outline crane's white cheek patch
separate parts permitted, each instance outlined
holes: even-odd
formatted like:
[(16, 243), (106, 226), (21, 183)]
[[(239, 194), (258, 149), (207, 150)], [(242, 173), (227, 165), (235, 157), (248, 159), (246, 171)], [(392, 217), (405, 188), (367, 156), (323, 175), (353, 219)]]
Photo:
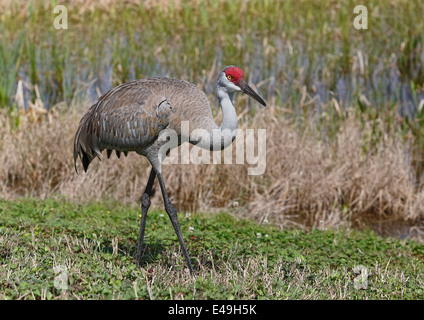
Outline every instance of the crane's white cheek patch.
[(234, 92), (240, 92), (242, 91), (241, 88), (232, 82), (228, 81), (229, 85), (227, 86)]

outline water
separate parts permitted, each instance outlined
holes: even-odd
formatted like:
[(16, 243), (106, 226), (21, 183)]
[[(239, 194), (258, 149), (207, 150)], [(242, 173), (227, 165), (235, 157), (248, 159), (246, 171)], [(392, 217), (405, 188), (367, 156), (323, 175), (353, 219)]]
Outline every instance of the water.
[[(377, 62), (372, 64), (366, 52), (351, 51), (352, 62), (348, 73), (342, 71), (342, 67), (334, 64), (333, 60), (339, 58), (315, 53), (311, 62), (311, 53), (303, 42), (292, 43), (277, 36), (270, 42), (275, 51), (272, 55), (267, 53), (261, 40), (253, 41), (253, 46), (242, 58), (242, 67), (249, 70), (248, 79), (256, 84), (268, 79), (260, 90), (267, 98), (277, 94), (281, 99), (281, 104), (296, 109), (302, 98), (301, 90), (305, 85), (309, 96), (324, 104), (335, 98), (343, 109), (356, 104), (359, 94), (365, 95), (373, 107), (382, 108), (389, 106), (398, 106), (399, 113), (402, 117), (414, 115), (419, 104), (424, 97), (424, 91), (416, 91), (415, 97), (410, 81), (401, 79), (396, 57), (381, 57)], [(83, 41), (75, 46), (68, 54), (62, 53), (62, 66), (58, 67), (49, 55), (44, 53), (45, 47), (35, 47), (35, 53), (39, 83), (38, 84), (45, 108), (49, 108), (65, 99), (68, 104), (86, 99), (91, 101), (120, 82), (132, 80), (141, 76), (165, 76), (182, 77), (182, 68), (174, 63), (182, 55), (193, 54), (183, 47), (175, 48), (176, 52), (166, 52), (146, 58), (141, 57), (136, 51), (142, 47), (130, 46), (128, 39), (123, 35), (117, 40), (113, 38), (102, 42), (103, 47), (95, 49), (95, 60), (90, 62), (85, 56), (89, 43)], [(19, 70), (19, 78), (31, 84), (29, 63), (23, 62)], [(224, 55), (222, 48), (216, 48), (213, 58), (219, 66), (226, 66), (229, 61)], [(26, 90), (25, 95), (25, 106), (34, 99), (33, 90)], [(208, 72), (213, 61), (203, 61), (200, 67)], [(205, 83), (205, 90), (210, 93), (215, 84)], [(124, 54), (130, 57), (117, 61), (119, 57), (123, 55), (127, 45), (130, 52)], [(125, 78), (119, 79), (119, 69), (126, 69)], [(76, 89), (84, 84), (88, 86), (82, 91)], [(190, 65), (185, 69), (187, 74), (191, 74)], [(424, 49), (420, 56), (424, 66)], [(138, 39), (143, 36), (135, 34), (133, 38)], [(48, 47), (52, 48), (53, 43), (47, 43)], [(318, 103), (316, 111), (321, 111)], [(14, 95), (12, 91), (11, 97), (12, 103)], [(195, 82), (201, 79), (190, 79)], [(59, 80), (54, 76), (62, 76)], [(342, 49), (331, 50), (337, 52)], [(13, 89), (17, 89), (17, 82)]]

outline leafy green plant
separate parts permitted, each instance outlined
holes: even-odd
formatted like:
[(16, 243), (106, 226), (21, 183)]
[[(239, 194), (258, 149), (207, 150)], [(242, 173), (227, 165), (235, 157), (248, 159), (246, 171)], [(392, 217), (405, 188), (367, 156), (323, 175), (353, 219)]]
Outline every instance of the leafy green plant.
[[(3, 270), (0, 274), (0, 297), (4, 299), (229, 299), (414, 299), (422, 296), (424, 246), (412, 241), (402, 241), (390, 238), (383, 239), (370, 232), (335, 230), (303, 232), (296, 230), (281, 231), (274, 227), (237, 219), (226, 213), (189, 215), (182, 213), (179, 217), (188, 248), (193, 255), (197, 277), (191, 278), (180, 253), (174, 232), (167, 216), (163, 212), (154, 210), (148, 216), (146, 231), (147, 240), (141, 269), (136, 268), (133, 256), (137, 239), (139, 213), (137, 209), (110, 204), (77, 205), (70, 202), (51, 200), (22, 199), (14, 202), (0, 201), (0, 262)], [(357, 265), (363, 266), (369, 272), (361, 290), (355, 287)]]

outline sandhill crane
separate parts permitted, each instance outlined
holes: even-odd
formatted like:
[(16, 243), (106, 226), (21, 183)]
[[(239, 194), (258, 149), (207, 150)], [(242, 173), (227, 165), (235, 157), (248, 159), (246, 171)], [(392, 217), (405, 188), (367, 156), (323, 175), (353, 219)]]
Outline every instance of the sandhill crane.
[[(115, 87), (102, 96), (88, 111), (81, 120), (74, 141), (74, 157), (75, 169), (78, 173), (76, 165), (78, 154), (86, 172), (90, 162), (97, 156), (100, 160), (103, 149), (106, 149), (108, 158), (114, 149), (119, 159), (122, 151), (126, 156), (130, 150), (147, 157), (152, 167), (145, 190), (141, 199), (141, 217), (139, 238), (135, 257), (137, 265), (140, 266), (147, 212), (150, 206), (150, 197), (154, 181), (157, 176), (162, 193), (165, 209), (172, 223), (176, 233), (190, 272), (195, 274), (183, 239), (177, 217), (177, 211), (169, 199), (162, 174), (161, 164), (166, 155), (161, 154), (161, 147), (165, 142), (158, 139), (160, 131), (166, 128), (175, 130), (179, 138), (175, 148), (181, 143), (181, 121), (189, 121), (191, 133), (195, 128), (203, 129), (211, 137), (202, 141), (201, 137), (195, 140), (186, 137), (188, 141), (203, 148), (214, 150), (222, 150), (232, 143), (236, 135), (237, 123), (237, 116), (232, 101), (234, 92), (244, 92), (266, 107), (266, 102), (245, 82), (243, 70), (235, 66), (228, 66), (219, 73), (216, 84), (216, 91), (223, 114), (223, 119), (220, 127), (215, 123), (207, 97), (197, 86), (186, 81), (167, 78), (149, 78), (131, 81)], [(211, 138), (218, 133), (218, 138)]]

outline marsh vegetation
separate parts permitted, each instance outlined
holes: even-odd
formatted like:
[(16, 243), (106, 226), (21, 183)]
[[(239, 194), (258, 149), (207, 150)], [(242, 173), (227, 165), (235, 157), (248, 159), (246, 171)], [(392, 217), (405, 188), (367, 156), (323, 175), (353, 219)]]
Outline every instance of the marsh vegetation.
[[(126, 158), (95, 161), (87, 174), (76, 175), (73, 167), (72, 142), (80, 117), (98, 97), (116, 85), (141, 77), (162, 76), (184, 79), (197, 84), (207, 95), (218, 123), (221, 116), (215, 93), (215, 75), (228, 64), (238, 65), (243, 69), (249, 82), (267, 101), (267, 109), (258, 109), (255, 103), (239, 95), (235, 102), (241, 128), (267, 129), (266, 172), (259, 176), (248, 176), (245, 165), (170, 165), (164, 167), (164, 174), (172, 200), (183, 214), (226, 211), (237, 217), (289, 231), (281, 236), (288, 241), (300, 232), (317, 232), (310, 236), (338, 238), (337, 229), (348, 230), (357, 243), (375, 241), (391, 252), (375, 235), (358, 235), (354, 229), (373, 229), (382, 234), (423, 241), (424, 187), (424, 6), (421, 0), (376, 0), (368, 2), (368, 30), (353, 29), (355, 1), (222, 1), (218, 0), (168, 1), (5, 1), (0, 1), (0, 197), (15, 204), (21, 196), (45, 199), (60, 198), (75, 204), (86, 204), (99, 201), (137, 207), (149, 172), (147, 161), (132, 153)], [(290, 291), (285, 282), (279, 295), (261, 288), (265, 298), (367, 298), (355, 291), (338, 294), (345, 282), (334, 285), (332, 271), (325, 270), (320, 281), (332, 283), (329, 297), (313, 289), (313, 282), (309, 283), (310, 295), (282, 294)], [(270, 273), (272, 268), (285, 268), (296, 280), (320, 269), (315, 266), (295, 274), (296, 264), (281, 264), (287, 255), (265, 267), (267, 253), (241, 262)], [(2, 239), (13, 242), (27, 232), (23, 224), (11, 218), (1, 220)], [(68, 29), (55, 29), (53, 8), (58, 4), (66, 5), (68, 15)], [(416, 265), (422, 263), (422, 246), (401, 253), (403, 259), (417, 256)], [(234, 289), (230, 295), (239, 298), (257, 298), (262, 294), (244, 289), (243, 293)], [(125, 295), (81, 293), (74, 291), (75, 297), (121, 298)], [(167, 270), (162, 260), (177, 259), (171, 254), (156, 261), (161, 273)], [(200, 266), (211, 257), (196, 247)], [(374, 275), (384, 275), (378, 266), (388, 263), (390, 254), (380, 260)], [(232, 254), (228, 248), (228, 260), (220, 260), (221, 273), (231, 261)], [(82, 234), (94, 241), (88, 251), (96, 249), (96, 238), (90, 238), (87, 225)], [(79, 246), (78, 237), (70, 234), (67, 243)], [(299, 249), (303, 255), (314, 250), (305, 250), (307, 233)], [(162, 205), (160, 196), (153, 196), (152, 202), (159, 209)], [(193, 282), (180, 291), (192, 295)], [(3, 211), (18, 210), (15, 206), (3, 205)], [(402, 266), (396, 265), (392, 272), (400, 276)], [(422, 284), (422, 279), (414, 278), (414, 288)], [(387, 297), (390, 293), (385, 292), (368, 297)], [(17, 298), (21, 294), (13, 289), (10, 296)], [(232, 276), (227, 274), (221, 278), (228, 283)], [(202, 297), (226, 297), (205, 293)], [(169, 293), (160, 289), (159, 298)], [(396, 297), (417, 297), (413, 295), (400, 294)], [(127, 287), (130, 296), (136, 291)], [(15, 226), (8, 232), (4, 226)], [(269, 281), (280, 281), (270, 276)]]

